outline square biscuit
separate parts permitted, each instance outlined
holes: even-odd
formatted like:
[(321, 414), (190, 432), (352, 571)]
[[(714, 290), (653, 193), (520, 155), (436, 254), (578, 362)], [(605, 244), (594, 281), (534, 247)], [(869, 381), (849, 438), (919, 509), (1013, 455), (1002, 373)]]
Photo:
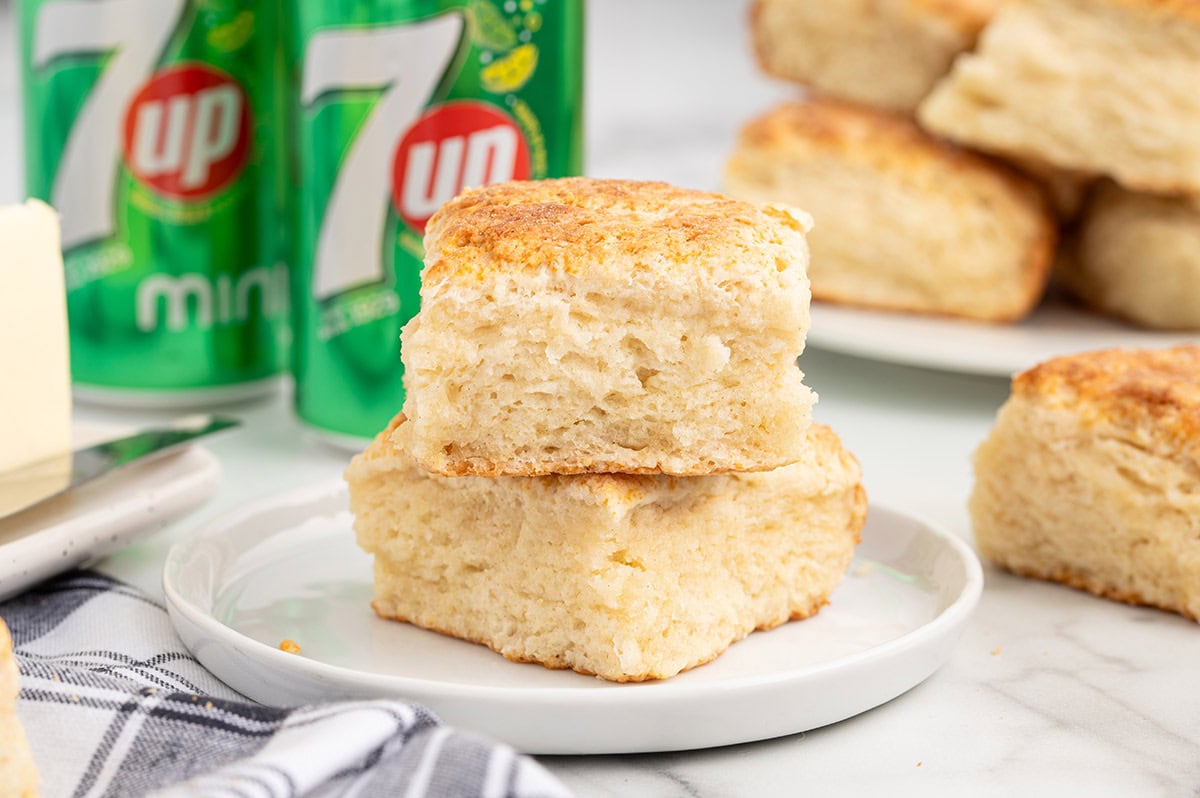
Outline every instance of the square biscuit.
[(977, 51), (959, 57), (952, 71), (919, 107), (919, 120), (931, 130), (972, 147), (1018, 159), (1035, 161), (1084, 174), (1109, 175), (1128, 188), (1159, 193), (1183, 192), (1200, 193), (1200, 97), (1200, 4), (1192, 0), (1016, 0), (1003, 4), (981, 36)]
[(814, 216), (814, 227), (808, 238), (813, 256), (809, 271), (814, 299), (853, 305), (996, 322), (1016, 321), (1029, 313), (1043, 295), (1056, 242), (1057, 223), (1045, 197), (1035, 184), (1004, 164), (931, 137), (905, 116), (829, 100), (782, 104), (744, 126), (725, 172), (725, 191), (755, 202), (773, 201), (803, 207)]
[(446, 475), (499, 476), (613, 472), (687, 475), (775, 468), (799, 459), (815, 398), (796, 367), (810, 319), (805, 214), (661, 184), (577, 178), (503, 184), (465, 192), (438, 211), (428, 224), (420, 311), (401, 333), (406, 395), (403, 411), (410, 421), (413, 454), (423, 468)]
[(806, 85), (821, 95), (907, 113), (911, 113), (947, 72), (958, 54), (969, 49), (1001, 0), (874, 0), (870, 2), (815, 2), (811, 0), (759, 0), (752, 6), (751, 25), (755, 50), (762, 68), (771, 75)]
[(975, 454), (975, 486), (969, 503), (977, 548), (988, 559), (1017, 574), (1061, 582), (1111, 599), (1163, 608), (1200, 621), (1200, 345), (1158, 351), (1108, 350), (1053, 359), (1017, 376), (992, 431)]
[(508, 658), (624, 681), (666, 678), (709, 661), (755, 629), (766, 629), (816, 613), (847, 571), (866, 516), (859, 466), (828, 428), (815, 425), (807, 430), (804, 460), (773, 471), (691, 477), (604, 474), (528, 477), (446, 477), (425, 472), (404, 449), (408, 424), (399, 416), (346, 471), (358, 544), (375, 557), (375, 613), (488, 646)]

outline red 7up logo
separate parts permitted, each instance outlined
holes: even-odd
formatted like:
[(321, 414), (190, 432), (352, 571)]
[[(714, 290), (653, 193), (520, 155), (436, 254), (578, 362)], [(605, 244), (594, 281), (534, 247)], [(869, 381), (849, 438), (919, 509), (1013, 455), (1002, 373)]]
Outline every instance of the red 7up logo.
[(393, 201), (398, 212), (410, 226), (423, 233), (427, 221), (440, 206), (466, 188), (530, 177), (530, 158), (528, 146), (519, 128), (506, 113), (485, 103), (462, 101), (448, 103), (431, 109), (405, 134), (398, 147), (393, 165)]
[(141, 89), (130, 104), (125, 118), (123, 143), (126, 163), (135, 176), (160, 193), (178, 199), (193, 200), (215, 193), (235, 179), (246, 162), (250, 148), (251, 119), (245, 92), (237, 81), (225, 73), (204, 64), (184, 64), (159, 71)]

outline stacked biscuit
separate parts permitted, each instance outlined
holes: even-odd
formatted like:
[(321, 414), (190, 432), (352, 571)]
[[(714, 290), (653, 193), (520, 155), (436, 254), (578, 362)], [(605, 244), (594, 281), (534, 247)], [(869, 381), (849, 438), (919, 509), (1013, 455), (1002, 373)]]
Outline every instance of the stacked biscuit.
[[(1200, 3), (1195, 0), (881, 0), (871, 3), (757, 0), (752, 17), (755, 48), (766, 72), (807, 85), (817, 98), (776, 109), (746, 126), (727, 169), (727, 188), (737, 196), (797, 203), (814, 213), (813, 297), (866, 306), (996, 321), (1019, 320), (1035, 306), (1046, 286), (1051, 262), (1064, 265), (1063, 281), (1091, 306), (1146, 326), (1200, 329), (1200, 250), (1186, 245), (1200, 234), (1200, 138), (1200, 93)], [(1055, 257), (1056, 240), (1067, 242)]]
[(664, 678), (711, 660), (745, 634), (816, 613), (845, 573), (862, 526), (865, 507), (858, 466), (832, 432), (809, 421), (814, 397), (796, 366), (808, 324), (807, 219), (800, 213), (657, 184), (579, 179), (503, 184), (466, 192), (442, 208), (427, 225), (421, 311), (402, 333), (406, 396), (403, 411), (347, 469), (359, 544), (375, 556), (375, 612), (489, 646), (506, 657), (623, 681)]

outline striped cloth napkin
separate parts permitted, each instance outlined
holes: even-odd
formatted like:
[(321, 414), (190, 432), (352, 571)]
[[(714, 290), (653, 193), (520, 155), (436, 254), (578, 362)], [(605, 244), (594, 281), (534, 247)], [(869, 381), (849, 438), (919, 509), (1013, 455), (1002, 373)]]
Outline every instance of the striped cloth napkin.
[(40, 771), (43, 796), (239, 796), (269, 798), (288, 796), (487, 796), (521, 798), (568, 798), (570, 792), (538, 763), (505, 745), (443, 726), (427, 709), (395, 700), (374, 700), (277, 709), (250, 703), (214, 678), (187, 652), (172, 629), (164, 608), (137, 590), (93, 571), (78, 571), (61, 576), (1, 605), (0, 615), (10, 627), (22, 680), (18, 708)]

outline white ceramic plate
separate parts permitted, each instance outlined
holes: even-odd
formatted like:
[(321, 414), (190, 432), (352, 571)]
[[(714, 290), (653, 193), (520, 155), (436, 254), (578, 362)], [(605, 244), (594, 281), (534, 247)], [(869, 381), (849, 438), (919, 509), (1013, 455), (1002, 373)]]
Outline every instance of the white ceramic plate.
[[(174, 519), (205, 502), (216, 490), (220, 474), (219, 464), (210, 452), (194, 444), (183, 450), (144, 464), (133, 464), (64, 495), (4, 519), (0, 519), (0, 601), (50, 576), (103, 556), (125, 546), (138, 537), (157, 531)], [(127, 430), (101, 425), (76, 422), (73, 431), (73, 446), (77, 448), (128, 434)]]
[[(209, 524), (199, 535), (172, 548), (164, 570), (164, 586), (170, 615), (185, 644), (209, 670), (236, 689), (263, 704), (282, 705), (352, 697), (396, 696), (427, 705), (451, 724), (488, 733), (528, 752), (544, 754), (618, 753), (694, 749), (776, 737), (826, 725), (880, 705), (923, 681), (945, 661), (979, 597), (983, 579), (978, 561), (965, 543), (894, 511), (872, 506), (854, 565), (826, 608), (814, 618), (748, 637), (713, 662), (666, 681), (624, 684), (508, 661), (488, 649), (400, 623), (380, 620), (371, 613), (371, 559), (355, 546), (344, 486), (339, 482), (284, 494)], [(299, 656), (278, 650), (282, 639), (293, 639), (303, 648)]]
[(1050, 298), (1023, 322), (1013, 325), (997, 325), (856, 308), (814, 302), (808, 341), (813, 347), (877, 360), (965, 373), (1007, 377), (1056, 356), (1107, 348), (1159, 348), (1200, 341), (1200, 333), (1170, 333), (1144, 330), (1081, 309), (1060, 299)]

